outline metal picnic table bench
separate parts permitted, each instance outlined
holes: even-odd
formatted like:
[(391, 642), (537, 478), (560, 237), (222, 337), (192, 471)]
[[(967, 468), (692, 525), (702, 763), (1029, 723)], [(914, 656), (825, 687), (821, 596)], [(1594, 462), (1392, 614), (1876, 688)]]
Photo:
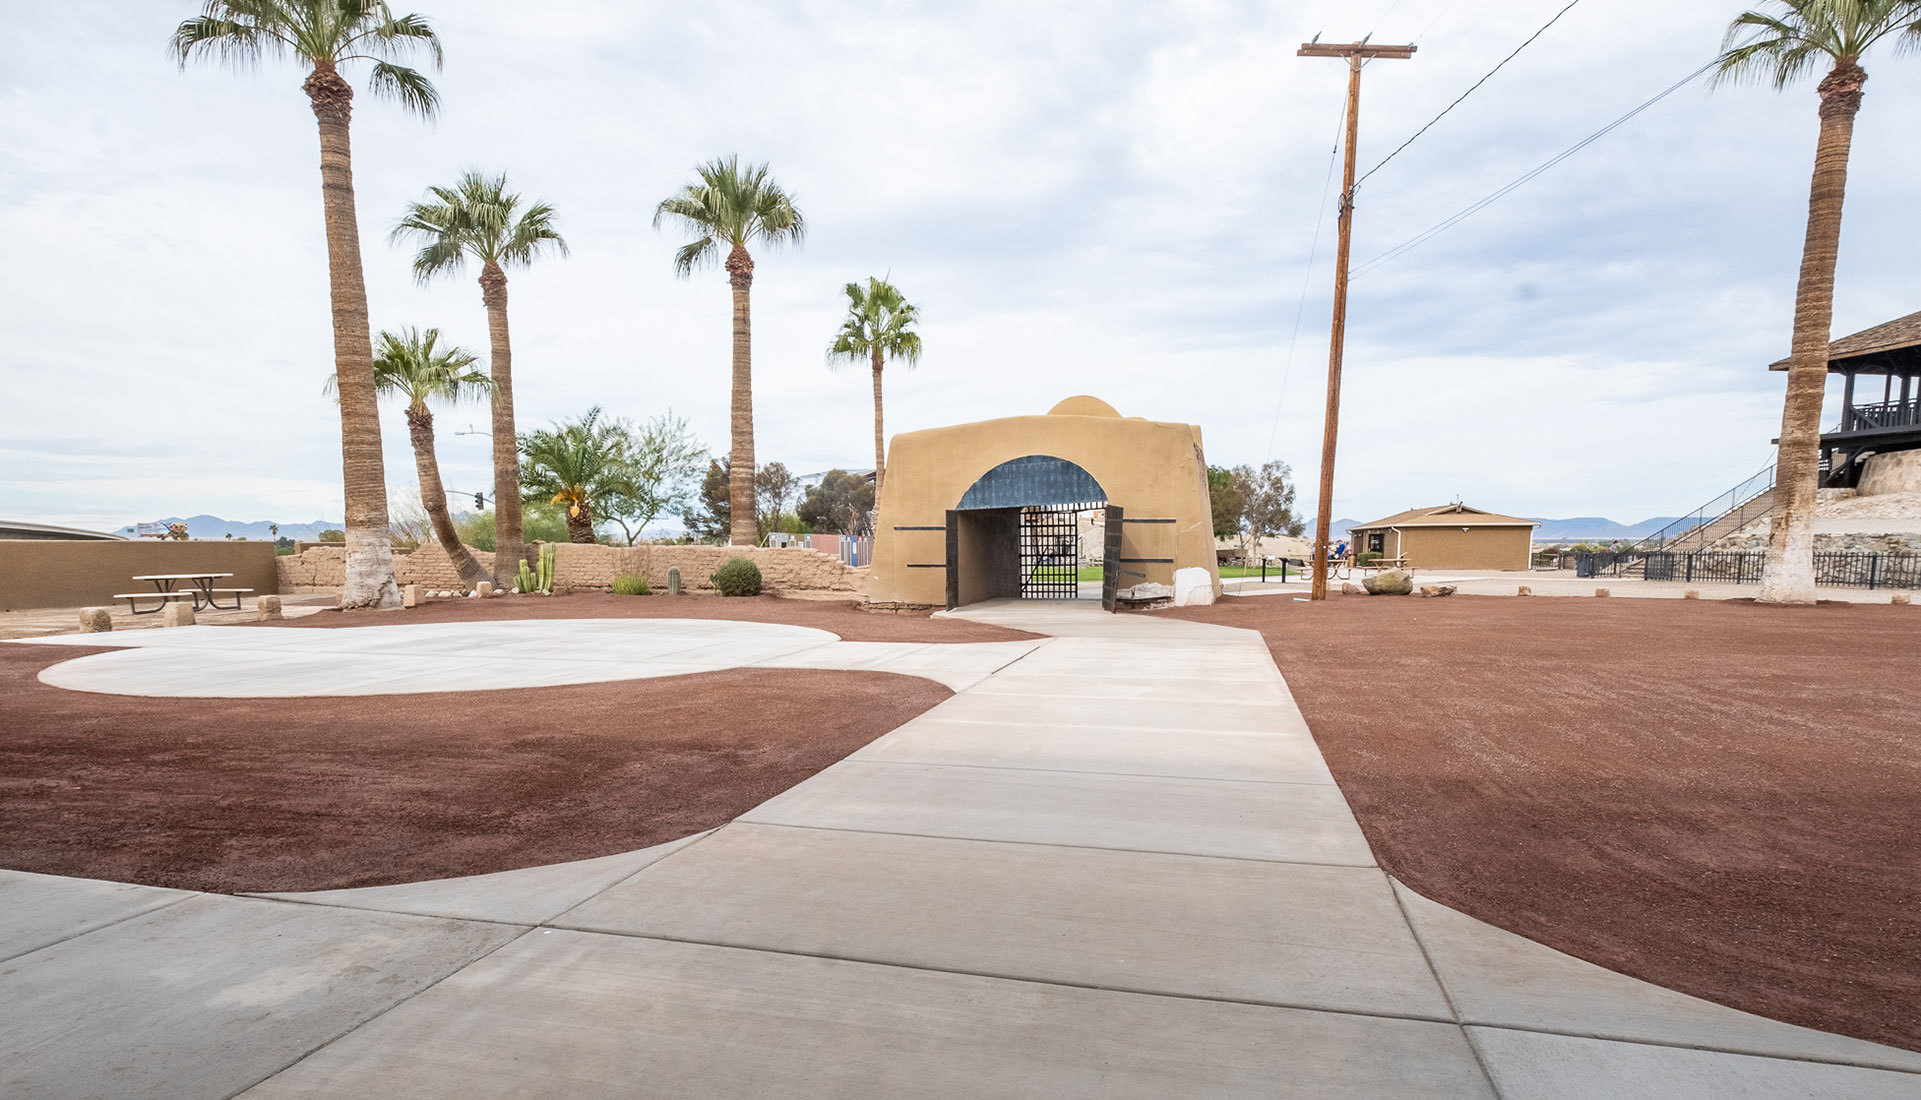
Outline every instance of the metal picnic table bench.
[[(229, 571), (193, 573), (138, 575), (131, 578), (136, 581), (145, 581), (154, 585), (154, 590), (149, 592), (115, 594), (113, 598), (127, 600), (131, 613), (136, 615), (157, 613), (171, 602), (183, 598), (191, 599), (196, 612), (205, 607), (221, 610), (240, 610), (243, 596), (252, 592), (252, 588), (215, 588), (214, 581), (234, 576)], [(139, 605), (141, 600), (154, 600), (156, 605), (144, 612)], [(223, 595), (232, 597), (231, 605), (221, 605), (216, 598)], [(187, 582), (189, 587), (182, 589), (175, 588), (181, 582)]]

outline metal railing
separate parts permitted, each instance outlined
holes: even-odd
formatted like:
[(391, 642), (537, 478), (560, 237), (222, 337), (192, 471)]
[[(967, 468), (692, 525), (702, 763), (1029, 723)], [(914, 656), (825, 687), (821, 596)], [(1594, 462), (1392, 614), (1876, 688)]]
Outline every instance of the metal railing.
[[(1711, 534), (1717, 537), (1737, 531), (1772, 511), (1773, 505), (1772, 491), (1775, 480), (1775, 466), (1771, 464), (1691, 513), (1636, 543), (1631, 549), (1644, 553), (1670, 549), (1686, 538), (1695, 537), (1705, 546)], [(1733, 525), (1718, 533), (1708, 528), (1728, 526), (1723, 521)]]
[[(1820, 552), (1813, 554), (1817, 586), (1908, 589), (1921, 588), (1921, 553), (1870, 553)], [(1682, 553), (1658, 551), (1645, 555), (1644, 575), (1646, 580), (1745, 584), (1761, 582), (1765, 554), (1760, 552), (1723, 552), (1701, 551)]]
[(1894, 401), (1865, 405), (1857, 405), (1847, 411), (1841, 431), (1856, 431), (1908, 427), (1921, 425), (1921, 397), (1903, 401)]

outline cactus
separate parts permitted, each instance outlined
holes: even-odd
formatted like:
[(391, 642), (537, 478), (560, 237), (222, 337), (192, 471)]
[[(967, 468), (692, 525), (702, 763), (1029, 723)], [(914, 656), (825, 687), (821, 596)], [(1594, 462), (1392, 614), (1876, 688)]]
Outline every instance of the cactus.
[(519, 570), (514, 582), (514, 590), (519, 593), (529, 593), (535, 591), (535, 578), (529, 567), (527, 560), (523, 558), (519, 560)]
[(672, 596), (677, 596), (681, 594), (681, 575), (678, 567), (669, 567), (667, 579), (668, 594)]
[(552, 544), (547, 544), (542, 547), (540, 554), (538, 579), (540, 591), (552, 592), (554, 585), (556, 554), (556, 547)]

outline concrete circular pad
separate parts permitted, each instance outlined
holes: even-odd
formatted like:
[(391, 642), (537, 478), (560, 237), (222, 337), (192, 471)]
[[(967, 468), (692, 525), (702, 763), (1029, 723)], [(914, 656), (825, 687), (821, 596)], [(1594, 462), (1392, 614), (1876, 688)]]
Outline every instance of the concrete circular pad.
[(375, 626), (321, 630), (198, 627), (64, 638), (66, 644), (113, 644), (126, 648), (58, 663), (41, 672), (38, 679), (54, 687), (107, 694), (220, 698), (369, 695), (507, 689), (682, 675), (749, 666), (798, 667), (876, 667), (901, 651), (926, 648), (841, 642), (835, 634), (814, 628), (738, 621), (663, 619), (586, 619), (497, 621)]

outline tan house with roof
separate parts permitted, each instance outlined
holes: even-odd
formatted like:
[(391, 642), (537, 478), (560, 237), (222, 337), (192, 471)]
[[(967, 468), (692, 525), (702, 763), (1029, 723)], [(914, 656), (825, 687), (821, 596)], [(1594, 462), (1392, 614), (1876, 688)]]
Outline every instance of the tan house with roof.
[(1408, 566), (1419, 569), (1499, 570), (1527, 570), (1530, 566), (1533, 532), (1537, 521), (1497, 514), (1456, 503), (1442, 506), (1414, 509), (1350, 528), (1350, 555), (1373, 552), (1387, 559), (1404, 559)]

